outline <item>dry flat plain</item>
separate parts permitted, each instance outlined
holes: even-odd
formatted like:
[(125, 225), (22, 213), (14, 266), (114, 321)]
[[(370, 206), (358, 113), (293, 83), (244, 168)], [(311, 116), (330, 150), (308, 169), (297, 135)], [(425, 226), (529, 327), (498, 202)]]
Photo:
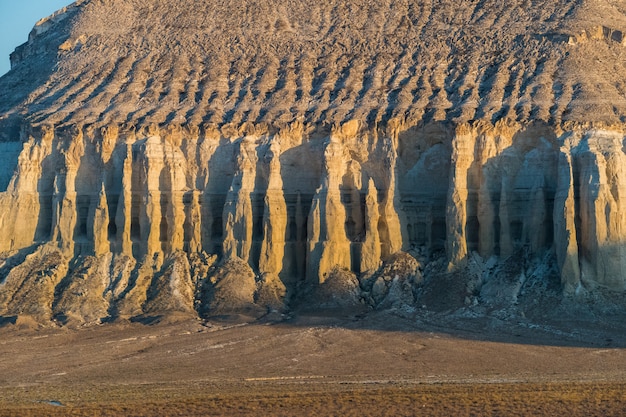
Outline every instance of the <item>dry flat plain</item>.
[(229, 316), (207, 321), (163, 319), (159, 324), (117, 323), (81, 329), (56, 328), (36, 329), (23, 320), (0, 328), (0, 416), (105, 415), (109, 416), (194, 415), (526, 415), (617, 416), (626, 414), (626, 336), (622, 329), (571, 323), (579, 331), (563, 331), (557, 322), (531, 326), (487, 319), (458, 319), (450, 326), (449, 317), (429, 313), (400, 315), (389, 312), (352, 315), (335, 313), (325, 316), (304, 313), (288, 317), (268, 317), (256, 320), (241, 316)]

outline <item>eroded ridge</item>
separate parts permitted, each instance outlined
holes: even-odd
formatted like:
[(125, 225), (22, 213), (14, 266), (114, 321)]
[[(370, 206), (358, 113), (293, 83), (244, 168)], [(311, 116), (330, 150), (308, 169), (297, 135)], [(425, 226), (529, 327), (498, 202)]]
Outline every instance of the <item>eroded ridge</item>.
[(117, 0), (113, 1), (81, 1), (38, 23), (28, 41), (12, 55), (13, 71), (2, 80), (0, 111), (22, 114), (33, 122), (58, 125), (122, 123), (145, 124), (261, 123), (284, 125), (297, 121), (314, 125), (344, 123), (355, 118), (373, 125), (399, 116), (409, 122), (486, 120), (493, 123), (504, 117), (521, 122), (622, 122), (626, 107), (623, 82), (623, 32), (626, 28), (623, 2), (547, 1), (476, 2), (443, 0), (432, 3), (390, 0), (373, 3), (360, 0), (314, 4), (302, 1), (260, 2), (169, 1), (156, 3), (144, 0)]
[(622, 197), (624, 153), (623, 31), (626, 27), (624, 2), (495, 1), (422, 3), (410, 1), (303, 3), (182, 1), (84, 0), (38, 22), (29, 39), (12, 56), (13, 70), (0, 79), (0, 129), (2, 156), (0, 207), (0, 316), (31, 315), (40, 321), (95, 322), (110, 318), (165, 314), (206, 315), (231, 310), (282, 309), (289, 305), (390, 307), (399, 303), (419, 307), (422, 282), (465, 275), (461, 306), (494, 298), (496, 283), (501, 283), (513, 304), (529, 277), (558, 277), (566, 295), (606, 288), (620, 292), (626, 288)]

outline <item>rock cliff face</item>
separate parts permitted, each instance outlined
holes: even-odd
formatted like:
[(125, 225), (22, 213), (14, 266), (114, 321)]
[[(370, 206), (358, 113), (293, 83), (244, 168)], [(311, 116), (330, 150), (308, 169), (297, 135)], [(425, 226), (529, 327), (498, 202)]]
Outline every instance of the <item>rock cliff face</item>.
[(423, 279), (470, 270), (478, 257), (486, 262), (476, 276), (484, 276), (500, 262), (512, 275), (527, 277), (530, 264), (542, 263), (546, 275), (558, 273), (565, 294), (604, 288), (626, 291), (626, 129), (621, 30), (626, 29), (626, 2), (495, 1), (475, 2), (335, 2), (312, 5), (308, 2), (84, 0), (38, 23), (28, 41), (12, 55), (13, 70), (0, 79), (0, 208), (0, 316), (31, 315), (41, 322), (90, 323), (108, 319), (283, 309), (293, 305), (386, 307), (418, 304)]

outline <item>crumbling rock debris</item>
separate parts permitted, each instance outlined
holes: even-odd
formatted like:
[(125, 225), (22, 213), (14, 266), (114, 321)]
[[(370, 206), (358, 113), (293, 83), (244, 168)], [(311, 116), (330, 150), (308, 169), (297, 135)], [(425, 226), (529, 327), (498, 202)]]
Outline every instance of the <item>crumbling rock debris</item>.
[(231, 313), (243, 310), (254, 310), (256, 306), (254, 302), (254, 298), (257, 287), (254, 272), (246, 262), (237, 257), (232, 257), (216, 267), (203, 283), (201, 291), (202, 300), (202, 304), (207, 309), (203, 312), (207, 315), (215, 315)]
[(308, 308), (321, 309), (337, 309), (355, 307), (360, 306), (360, 294), (359, 283), (354, 273), (340, 267), (336, 267), (327, 274), (323, 283), (317, 285), (312, 289), (311, 294), (307, 299), (306, 303)]

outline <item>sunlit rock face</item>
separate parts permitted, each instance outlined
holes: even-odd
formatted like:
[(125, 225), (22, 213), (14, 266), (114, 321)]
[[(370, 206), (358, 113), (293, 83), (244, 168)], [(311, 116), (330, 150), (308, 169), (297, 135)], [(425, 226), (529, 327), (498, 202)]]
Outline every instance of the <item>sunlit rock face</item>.
[[(586, 4), (554, 1), (470, 2), (360, 2), (248, 2), (113, 0), (83, 0), (38, 23), (25, 44), (12, 55), (12, 70), (0, 80), (0, 316), (30, 315), (41, 322), (90, 323), (119, 318), (209, 315), (232, 311), (279, 311), (309, 302), (319, 306), (383, 307), (414, 302), (424, 273), (453, 274), (474, 257), (499, 263), (523, 275), (529, 262), (538, 259), (559, 276), (564, 293), (600, 288), (626, 290), (626, 218), (622, 201), (626, 193), (623, 61), (607, 59), (623, 52), (624, 7), (619, 2)], [(333, 301), (333, 287), (344, 291)]]

